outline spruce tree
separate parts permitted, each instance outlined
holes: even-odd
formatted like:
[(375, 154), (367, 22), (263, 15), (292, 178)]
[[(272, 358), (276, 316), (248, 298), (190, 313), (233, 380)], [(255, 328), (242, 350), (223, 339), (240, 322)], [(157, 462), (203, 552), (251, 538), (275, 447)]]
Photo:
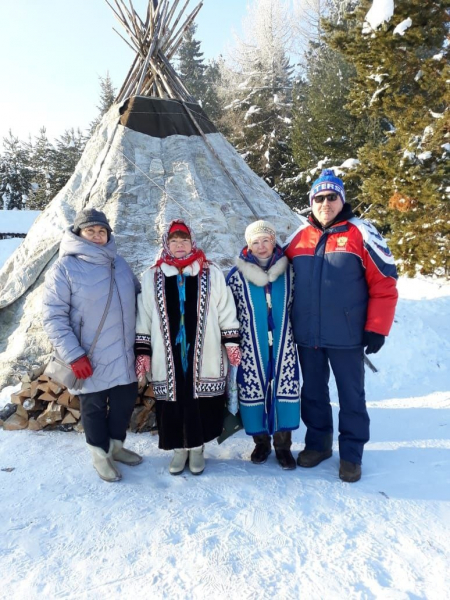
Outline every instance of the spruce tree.
[(189, 92), (200, 104), (210, 119), (215, 122), (220, 118), (221, 112), (221, 104), (216, 91), (216, 84), (219, 77), (219, 71), (217, 63), (213, 61), (209, 64), (205, 64), (200, 42), (195, 39), (196, 25), (192, 24), (186, 32), (185, 37), (177, 52), (177, 71)]
[(1, 208), (9, 210), (14, 209), (23, 209), (27, 208), (27, 203), (31, 189), (32, 172), (30, 166), (30, 159), (27, 147), (16, 137), (10, 131), (8, 137), (3, 139), (3, 150), (2, 159), (0, 163), (0, 202)]
[(30, 151), (30, 166), (32, 173), (31, 191), (27, 207), (36, 210), (43, 210), (55, 195), (56, 191), (55, 172), (54, 174), (56, 153), (55, 149), (48, 139), (45, 127), (42, 127), (34, 142), (29, 145)]
[(72, 175), (80, 159), (86, 144), (86, 139), (80, 129), (74, 130), (73, 128), (65, 131), (63, 135), (56, 141), (56, 150), (54, 167), (55, 175), (55, 193), (62, 189)]
[(91, 123), (89, 129), (89, 135), (92, 135), (97, 126), (100, 122), (103, 116), (107, 113), (109, 109), (114, 103), (116, 95), (116, 90), (113, 85), (112, 81), (109, 75), (108, 71), (104, 78), (100, 76), (100, 101), (97, 107), (99, 112), (97, 117)]
[(383, 140), (369, 139), (359, 151), (361, 186), (361, 197), (368, 209), (368, 214), (389, 237), (392, 250), (402, 271), (410, 274), (421, 273), (449, 272), (449, 197), (445, 190), (449, 177), (448, 114), (446, 83), (449, 79), (448, 50), (447, 42), (450, 0), (397, 0), (393, 17), (373, 30), (364, 19), (373, 2), (363, 0), (357, 10), (347, 15), (347, 27), (326, 25), (331, 45), (346, 56), (357, 70), (348, 100), (348, 109), (358, 118), (371, 119), (383, 127)]
[[(369, 124), (365, 120), (356, 118), (345, 107), (355, 71), (342, 55), (328, 47), (325, 43), (311, 43), (307, 56), (305, 78), (296, 86), (294, 96), (294, 116), (292, 134), (292, 146), (294, 159), (299, 169), (297, 184), (304, 206), (308, 203), (307, 195), (311, 182), (323, 167), (337, 167), (347, 164), (348, 159), (355, 159), (359, 148), (365, 141)], [(339, 174), (345, 181), (348, 199), (356, 199), (358, 192), (358, 181), (353, 170), (347, 170), (344, 166)], [(301, 202), (298, 208), (302, 208)]]

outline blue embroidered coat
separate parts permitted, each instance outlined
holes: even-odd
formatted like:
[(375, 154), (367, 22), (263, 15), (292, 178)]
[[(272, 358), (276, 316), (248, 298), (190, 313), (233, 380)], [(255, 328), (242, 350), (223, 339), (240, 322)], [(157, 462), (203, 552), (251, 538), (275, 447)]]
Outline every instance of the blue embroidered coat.
[(298, 429), (300, 419), (300, 377), (299, 362), (290, 319), (290, 313), (293, 300), (293, 269), (279, 247), (277, 247), (267, 269), (262, 269), (245, 247), (227, 278), (227, 285), (231, 288), (236, 304), (240, 328), (242, 359), (237, 375), (240, 411), (246, 433), (252, 435)]

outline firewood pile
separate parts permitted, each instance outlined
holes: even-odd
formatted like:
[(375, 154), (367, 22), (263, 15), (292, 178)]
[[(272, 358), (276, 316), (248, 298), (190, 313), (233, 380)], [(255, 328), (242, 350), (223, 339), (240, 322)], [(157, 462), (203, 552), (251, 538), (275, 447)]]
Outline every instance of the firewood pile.
[[(6, 430), (15, 430), (28, 429), (36, 431), (41, 430), (54, 430), (84, 432), (80, 418), (80, 401), (78, 396), (70, 394), (66, 388), (49, 379), (42, 371), (30, 375), (22, 375), (22, 388), (11, 396), (11, 402), (0, 411), (0, 425)], [(130, 423), (130, 432), (156, 432), (155, 401), (151, 384), (138, 394)]]

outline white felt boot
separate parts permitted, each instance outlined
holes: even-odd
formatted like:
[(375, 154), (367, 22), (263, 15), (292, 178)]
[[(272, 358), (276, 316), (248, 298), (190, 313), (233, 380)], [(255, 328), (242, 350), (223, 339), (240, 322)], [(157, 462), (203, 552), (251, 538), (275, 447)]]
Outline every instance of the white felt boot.
[(93, 465), (101, 479), (110, 482), (119, 481), (122, 477), (120, 472), (117, 468), (112, 457), (113, 445), (111, 441), (110, 444), (108, 454), (101, 448), (87, 444), (91, 452), (93, 461)]
[(184, 449), (174, 449), (174, 454), (171, 462), (169, 468), (169, 472), (173, 475), (178, 475), (182, 473), (185, 467), (187, 461), (188, 455), (188, 450)]
[(200, 475), (204, 470), (205, 466), (204, 451), (204, 446), (200, 446), (202, 447), (192, 448), (189, 451), (189, 468), (192, 474), (196, 475)]
[(113, 451), (112, 455), (114, 460), (130, 466), (134, 466), (140, 464), (143, 460), (141, 456), (134, 452), (123, 447), (124, 442), (118, 440), (112, 439), (113, 447)]

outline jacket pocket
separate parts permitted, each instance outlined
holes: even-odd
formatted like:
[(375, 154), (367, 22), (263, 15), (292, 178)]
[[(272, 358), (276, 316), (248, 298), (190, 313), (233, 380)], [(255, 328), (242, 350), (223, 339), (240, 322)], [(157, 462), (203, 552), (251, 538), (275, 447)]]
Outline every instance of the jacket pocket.
[(344, 312), (347, 324), (348, 331), (349, 333), (350, 339), (354, 339), (354, 331), (352, 326), (350, 310), (352, 309), (344, 308)]

